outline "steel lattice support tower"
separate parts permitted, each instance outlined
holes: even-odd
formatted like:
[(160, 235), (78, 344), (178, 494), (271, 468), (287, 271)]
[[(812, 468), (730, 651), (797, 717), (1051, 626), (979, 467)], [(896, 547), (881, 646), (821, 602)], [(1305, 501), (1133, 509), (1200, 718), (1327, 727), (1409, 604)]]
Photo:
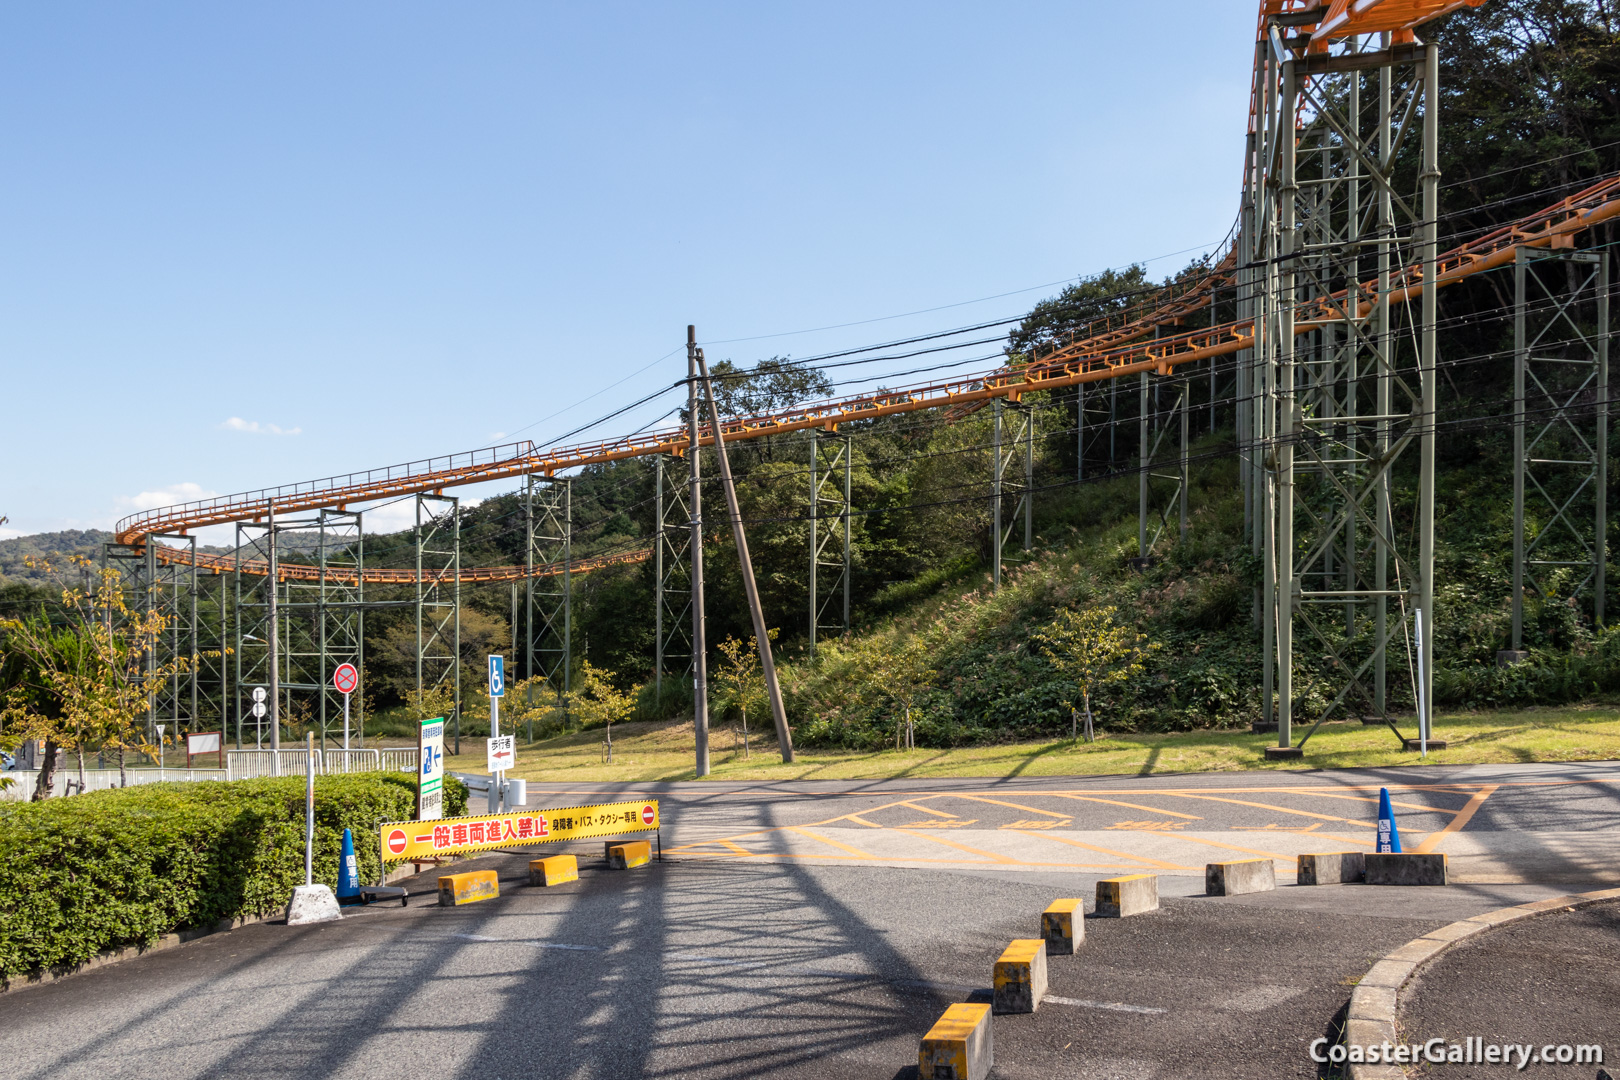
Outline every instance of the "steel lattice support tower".
[(1607, 253), (1542, 252), (1520, 247), (1515, 254), (1514, 474), (1512, 619), (1511, 650), (1522, 649), (1526, 592), (1543, 602), (1589, 600), (1593, 624), (1604, 625), (1607, 557), (1609, 274)]
[[(1022, 511), (1024, 521), (1023, 551), (1031, 551), (1033, 539), (1033, 510), (1032, 506), (1035, 423), (1033, 410), (1021, 402), (996, 398), (992, 407), (992, 458), (991, 525), (993, 585), (998, 590), (1001, 582), (1003, 550)], [(1008, 473), (1021, 455), (1023, 480), (1008, 480)], [(1005, 438), (1005, 415), (1010, 411), (1016, 418), (1010, 438)], [(1010, 512), (1004, 515), (1004, 501), (1010, 493), (1016, 496)]]
[(691, 618), (692, 590), (689, 555), (692, 527), (689, 493), (690, 478), (684, 457), (659, 454), (654, 458), (656, 534), (654, 540), (655, 622), (655, 699), (661, 700), (665, 672), (690, 678), (692, 670)]
[(416, 520), (414, 532), (416, 580), (415, 585), (415, 621), (417, 645), (415, 681), (418, 695), (442, 688), (451, 692), (452, 728), (456, 755), (460, 753), (461, 664), (460, 659), (460, 530), (459, 498), (424, 492), (415, 498)]
[[(847, 636), (850, 628), (852, 547), (851, 510), (852, 439), (846, 435), (817, 431), (810, 440), (809, 477), (809, 648), (812, 656), (821, 630)], [(842, 610), (834, 621), (827, 616), (838, 604)], [(841, 551), (828, 552), (835, 541), (840, 542)], [(824, 532), (820, 527), (821, 521), (834, 522)]]
[[(1312, 687), (1329, 700), (1317, 723), (1351, 699), (1387, 721), (1387, 656), (1391, 637), (1407, 646), (1415, 699), (1426, 703), (1432, 678), (1435, 365), (1435, 270), (1437, 249), (1438, 55), (1435, 45), (1343, 42), (1332, 52), (1297, 55), (1275, 29), (1261, 48), (1256, 84), (1264, 105), (1249, 165), (1242, 249), (1257, 263), (1255, 348), (1248, 376), (1254, 538), (1263, 557), (1262, 624), (1267, 663), (1263, 691), (1269, 715), (1274, 684), (1279, 746), (1292, 746), (1296, 631), (1306, 632), (1312, 652), (1328, 657), (1326, 684)], [(1413, 521), (1395, 522), (1390, 492), (1392, 468), (1414, 446), (1418, 453), (1418, 493)], [(1417, 191), (1396, 190), (1396, 152), (1408, 138), (1421, 139)], [(1395, 334), (1390, 293), (1420, 288), (1421, 312), (1405, 311), (1406, 335)], [(1410, 655), (1416, 611), (1424, 612), (1423, 658)]]
[[(1187, 531), (1188, 455), (1190, 416), (1190, 376), (1177, 377), (1172, 385), (1174, 398), (1168, 410), (1149, 409), (1149, 375), (1145, 372), (1139, 376), (1138, 461), (1138, 560), (1149, 559), (1168, 525), (1172, 511), (1177, 515), (1179, 540), (1185, 540)], [(1174, 431), (1178, 436), (1178, 453), (1171, 463), (1163, 462), (1160, 453), (1166, 434)], [(1173, 463), (1177, 470), (1173, 473), (1153, 471)], [(1169, 482), (1156, 487), (1154, 480)]]
[[(572, 611), (571, 537), (572, 533), (571, 480), (533, 473), (526, 478), (525, 497), (527, 596), (526, 677), (543, 679), (553, 687), (560, 698), (570, 690)], [(562, 572), (536, 578), (535, 569), (548, 566), (560, 567)]]

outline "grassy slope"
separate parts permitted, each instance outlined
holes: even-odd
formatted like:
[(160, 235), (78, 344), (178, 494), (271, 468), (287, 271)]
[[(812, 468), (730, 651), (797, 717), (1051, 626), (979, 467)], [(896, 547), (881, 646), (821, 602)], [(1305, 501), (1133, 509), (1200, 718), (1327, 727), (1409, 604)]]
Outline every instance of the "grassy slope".
[[(799, 751), (795, 764), (783, 765), (776, 756), (774, 743), (754, 738), (751, 758), (743, 759), (730, 727), (711, 733), (711, 780), (853, 779), (957, 776), (1154, 774), (1296, 767), (1265, 762), (1262, 750), (1274, 737), (1225, 732), (1106, 736), (1089, 745), (1066, 740), (909, 751)], [(1434, 733), (1450, 741), (1448, 749), (1430, 753), (1428, 763), (1459, 764), (1620, 759), (1620, 707), (1589, 705), (1519, 711), (1439, 714)], [(693, 733), (691, 724), (637, 724), (615, 727), (613, 766), (602, 763), (602, 731), (578, 732), (519, 748), (516, 776), (547, 782), (693, 780)], [(1401, 751), (1389, 729), (1353, 723), (1328, 723), (1307, 743), (1305, 765), (1310, 768), (1341, 768), (1417, 764), (1418, 754)]]

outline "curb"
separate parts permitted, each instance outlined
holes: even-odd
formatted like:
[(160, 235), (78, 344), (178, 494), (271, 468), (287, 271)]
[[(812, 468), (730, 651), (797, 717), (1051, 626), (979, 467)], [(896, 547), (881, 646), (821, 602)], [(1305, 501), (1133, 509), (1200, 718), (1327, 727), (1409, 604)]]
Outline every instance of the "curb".
[[(1400, 1044), (1396, 1021), (1399, 993), (1418, 971), (1458, 942), (1473, 935), (1523, 919), (1620, 898), (1620, 888), (1551, 898), (1492, 911), (1443, 926), (1398, 948), (1374, 965), (1357, 985), (1350, 1002), (1343, 1040), (1348, 1045)], [(1349, 1064), (1351, 1080), (1404, 1080), (1408, 1073), (1396, 1064)]]
[[(201, 938), (247, 926), (282, 919), (286, 912), (282, 909), (269, 914), (220, 920), (212, 926), (193, 928), (162, 935), (150, 945), (105, 950), (81, 964), (62, 965), (48, 969), (21, 974), (11, 978), (0, 976), (0, 994), (13, 992), (50, 984), (73, 976), (151, 953), (166, 950)], [(416, 871), (400, 874), (401, 866), (387, 876), (388, 882), (416, 875)]]

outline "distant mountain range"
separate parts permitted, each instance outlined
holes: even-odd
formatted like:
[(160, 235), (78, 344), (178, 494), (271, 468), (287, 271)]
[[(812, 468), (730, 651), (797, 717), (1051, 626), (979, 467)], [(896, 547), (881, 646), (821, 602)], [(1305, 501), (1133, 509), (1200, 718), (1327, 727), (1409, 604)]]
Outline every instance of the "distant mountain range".
[(47, 559), (54, 564), (65, 563), (65, 556), (76, 555), (99, 560), (103, 544), (113, 539), (113, 532), (91, 529), (38, 533), (0, 541), (0, 578), (44, 583), (53, 579), (40, 568), (31, 568), (26, 564), (29, 559)]

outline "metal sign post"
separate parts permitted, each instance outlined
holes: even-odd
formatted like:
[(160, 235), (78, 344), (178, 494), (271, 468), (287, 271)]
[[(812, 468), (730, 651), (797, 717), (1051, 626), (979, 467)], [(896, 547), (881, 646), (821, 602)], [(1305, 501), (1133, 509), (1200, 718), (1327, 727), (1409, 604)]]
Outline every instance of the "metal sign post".
[(504, 677), (504, 657), (490, 654), (487, 658), (488, 664), (488, 688), (490, 700), (490, 736), (487, 749), (489, 769), (493, 777), (490, 790), (489, 807), (492, 813), (503, 812), (505, 803), (505, 791), (504, 772), (512, 760), (515, 752), (513, 738), (501, 738), (499, 728), (499, 701), (505, 694)]
[(161, 782), (165, 777), (163, 751), (163, 735), (166, 724), (158, 723), (156, 727), (158, 738), (158, 755), (157, 753)]
[(267, 694), (265, 687), (254, 687), (252, 693), (253, 704), (252, 710), (256, 723), (256, 748), (262, 749), (263, 737), (263, 721), (267, 711), (265, 702)]
[(343, 695), (344, 709), (343, 747), (346, 752), (350, 749), (350, 695), (358, 687), (359, 673), (352, 663), (343, 663), (336, 668), (333, 674), (334, 687)]
[(306, 875), (305, 886), (313, 885), (314, 794), (315, 767), (314, 762), (314, 735), (312, 730), (306, 733), (306, 838), (305, 867)]

